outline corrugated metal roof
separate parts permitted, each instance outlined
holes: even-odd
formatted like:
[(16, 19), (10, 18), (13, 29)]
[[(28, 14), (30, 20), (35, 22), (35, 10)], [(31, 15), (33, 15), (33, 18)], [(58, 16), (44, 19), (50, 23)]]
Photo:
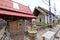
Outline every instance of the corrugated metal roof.
[(56, 15), (51, 12), (49, 13), (49, 11), (41, 7), (37, 7), (40, 9), (41, 9), (48, 14), (52, 14), (51, 15), (55, 16)]
[[(33, 17), (34, 18), (35, 17), (28, 6), (23, 5), (18, 3), (16, 4), (18, 4), (19, 8), (20, 9), (17, 9), (13, 8), (13, 3), (15, 3), (17, 2), (14, 2), (10, 0), (0, 0), (0, 9), (1, 12), (0, 12), (1, 15), (1, 13), (2, 12), (3, 12), (5, 11), (2, 11), (1, 10), (2, 9), (6, 9), (7, 10), (19, 12), (20, 13), (15, 13), (15, 14), (11, 12), (12, 13), (9, 12), (3, 13), (2, 14), (13, 15), (17, 16), (21, 16), (26, 17), (24, 16), (29, 17)], [(4, 2), (4, 3), (3, 4), (3, 2)], [(22, 14), (23, 14), (23, 15), (22, 16)]]
[[(56, 15), (51, 12), (49, 13), (49, 11), (41, 7), (36, 7), (34, 11), (34, 14), (36, 14), (39, 15), (40, 11), (42, 14), (46, 14), (47, 16), (49, 14), (53, 15), (54, 16)], [(38, 11), (36, 12), (36, 11)], [(36, 12), (36, 13), (35, 12)], [(38, 13), (37, 13), (38, 12)]]
[(4, 10), (0, 10), (0, 14), (6, 15), (17, 16), (22, 17), (33, 18), (37, 18), (33, 15), (29, 15), (21, 13), (13, 12), (8, 11)]
[[(29, 7), (18, 3), (16, 4), (18, 4), (19, 8), (20, 9), (17, 9), (13, 8), (13, 3), (17, 3), (16, 2), (15, 2), (8, 0), (9, 1), (5, 0), (0, 0), (0, 8), (3, 8), (16, 11), (23, 12), (27, 14), (32, 14), (32, 13)], [(4, 2), (4, 3), (3, 4), (3, 2)]]

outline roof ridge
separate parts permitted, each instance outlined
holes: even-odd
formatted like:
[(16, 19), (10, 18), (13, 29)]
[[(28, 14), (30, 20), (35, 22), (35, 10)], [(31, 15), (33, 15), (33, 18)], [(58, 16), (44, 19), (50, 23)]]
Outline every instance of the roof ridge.
[[(43, 8), (39, 6), (38, 8), (39, 8), (46, 12), (47, 13), (49, 13), (49, 11), (44, 8)], [(56, 15), (51, 12), (50, 13), (54, 15)]]

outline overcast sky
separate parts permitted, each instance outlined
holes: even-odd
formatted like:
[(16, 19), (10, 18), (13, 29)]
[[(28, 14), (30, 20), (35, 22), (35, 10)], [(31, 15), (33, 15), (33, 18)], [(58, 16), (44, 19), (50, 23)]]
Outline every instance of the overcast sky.
[[(14, 1), (22, 4), (30, 7), (31, 11), (33, 12), (33, 11), (36, 5), (38, 7), (39, 6), (48, 10), (49, 9), (48, 4), (48, 0), (12, 0)], [(60, 15), (59, 13), (60, 9), (60, 0), (51, 0), (51, 4), (52, 8), (51, 7), (52, 10), (50, 11), (54, 12), (53, 7), (54, 9), (54, 2), (55, 4), (56, 10), (56, 12), (57, 10), (56, 15)]]

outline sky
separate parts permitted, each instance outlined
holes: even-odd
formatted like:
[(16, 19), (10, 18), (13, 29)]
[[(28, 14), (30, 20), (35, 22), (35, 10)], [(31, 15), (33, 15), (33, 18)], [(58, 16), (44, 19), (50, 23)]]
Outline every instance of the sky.
[[(17, 2), (30, 7), (30, 8), (33, 13), (34, 8), (39, 6), (45, 9), (49, 10), (48, 1), (49, 0), (11, 0)], [(51, 2), (51, 12), (52, 12), (57, 15), (60, 15), (59, 13), (60, 11), (60, 0), (50, 0)], [(56, 13), (54, 13), (54, 3), (56, 8)]]

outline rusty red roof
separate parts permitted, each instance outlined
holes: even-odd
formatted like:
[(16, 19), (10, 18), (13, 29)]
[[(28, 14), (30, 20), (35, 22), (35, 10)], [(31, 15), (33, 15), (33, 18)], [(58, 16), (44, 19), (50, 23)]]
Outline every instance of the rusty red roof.
[(8, 15), (15, 16), (25, 17), (30, 18), (35, 18), (35, 16), (33, 15), (28, 15), (20, 13), (21, 14), (14, 12), (7, 11), (3, 10), (0, 10), (0, 14)]
[[(23, 14), (33, 16), (34, 16), (33, 19), (35, 17), (28, 6), (23, 5), (18, 3), (17, 2), (19, 8), (20, 9), (13, 8), (13, 3), (16, 3), (16, 2), (14, 2), (10, 0), (0, 0), (0, 9), (3, 9), (9, 10), (13, 11), (20, 12), (20, 13), (18, 13), (20, 16), (21, 12)], [(7, 14), (12, 15), (12, 13), (8, 14), (10, 13)], [(16, 13), (14, 14), (18, 16)], [(30, 16), (26, 16), (28, 17)], [(4, 3), (3, 4), (3, 2), (4, 2)], [(0, 10), (0, 11), (1, 11), (2, 10)], [(1, 13), (0, 12), (0, 14), (1, 14)], [(23, 16), (25, 15), (22, 15)]]

